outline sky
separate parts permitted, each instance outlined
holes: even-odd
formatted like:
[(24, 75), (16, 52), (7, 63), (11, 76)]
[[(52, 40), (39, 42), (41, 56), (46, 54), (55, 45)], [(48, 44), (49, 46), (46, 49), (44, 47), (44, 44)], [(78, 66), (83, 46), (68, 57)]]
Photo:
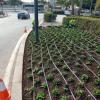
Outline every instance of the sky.
[(21, 0), (25, 2), (31, 2), (35, 0), (33, 0)]

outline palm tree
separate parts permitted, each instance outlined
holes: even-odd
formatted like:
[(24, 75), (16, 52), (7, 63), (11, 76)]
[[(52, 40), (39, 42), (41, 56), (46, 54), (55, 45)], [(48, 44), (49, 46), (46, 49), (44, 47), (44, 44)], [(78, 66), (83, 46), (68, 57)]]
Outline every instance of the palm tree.
[(82, 9), (83, 1), (84, 0), (80, 0), (79, 7), (79, 16), (80, 14)]
[(95, 10), (100, 9), (100, 0), (97, 0), (96, 3)]
[(71, 0), (72, 11), (72, 15), (74, 15), (74, 0)]

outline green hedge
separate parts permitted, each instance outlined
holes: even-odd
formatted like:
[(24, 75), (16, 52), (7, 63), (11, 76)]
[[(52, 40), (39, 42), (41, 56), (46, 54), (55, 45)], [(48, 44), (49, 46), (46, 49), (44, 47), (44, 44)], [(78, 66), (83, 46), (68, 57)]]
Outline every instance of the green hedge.
[(69, 26), (71, 20), (74, 20), (74, 23), (75, 27), (79, 28), (79, 29), (93, 33), (100, 34), (100, 19), (98, 18), (84, 17), (65, 17), (63, 20), (63, 25)]
[(56, 16), (58, 15), (51, 13), (53, 12), (46, 12), (44, 15), (44, 21), (49, 22), (51, 22), (56, 20)]

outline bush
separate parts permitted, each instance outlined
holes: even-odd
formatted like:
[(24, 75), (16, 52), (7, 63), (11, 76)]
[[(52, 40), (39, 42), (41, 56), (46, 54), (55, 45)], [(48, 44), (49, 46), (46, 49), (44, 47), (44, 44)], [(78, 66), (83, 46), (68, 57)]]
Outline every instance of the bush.
[(96, 79), (95, 82), (96, 85), (100, 85), (100, 79)]
[(54, 88), (56, 89), (53, 89), (52, 93), (54, 97), (56, 97), (60, 95), (60, 90), (58, 88)]
[(100, 97), (100, 89), (95, 89), (94, 91), (94, 95), (98, 97)]
[(53, 12), (46, 12), (44, 15), (44, 21), (48, 22), (52, 22), (56, 20), (56, 16), (58, 15), (51, 13)]
[(41, 92), (37, 94), (36, 99), (37, 100), (45, 100), (46, 96), (43, 92)]
[(89, 76), (85, 74), (84, 73), (81, 77), (81, 79), (83, 82), (87, 82), (89, 80)]
[(85, 91), (81, 89), (78, 89), (76, 92), (77, 96), (82, 97), (85, 95)]
[(60, 100), (68, 100), (68, 97), (66, 96), (62, 96)]
[(63, 20), (63, 24), (64, 26), (68, 26), (69, 24), (70, 19), (71, 20), (75, 20), (76, 24), (76, 27), (81, 30), (86, 31), (90, 33), (96, 34), (94, 33), (99, 34), (100, 32), (100, 19), (99, 18), (97, 19), (98, 18), (86, 17), (82, 17), (76, 16), (78, 17), (65, 17)]

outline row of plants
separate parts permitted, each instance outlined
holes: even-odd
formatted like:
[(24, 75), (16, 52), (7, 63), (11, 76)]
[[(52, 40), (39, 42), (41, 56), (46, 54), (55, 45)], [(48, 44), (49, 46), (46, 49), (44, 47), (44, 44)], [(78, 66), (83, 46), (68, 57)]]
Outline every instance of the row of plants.
[[(67, 42), (66, 44), (69, 46), (66, 47), (64, 42), (66, 41), (62, 39), (65, 39), (64, 37), (62, 38), (61, 35), (57, 35), (59, 34), (57, 33), (62, 34), (66, 31), (63, 30), (65, 30), (64, 28), (61, 32), (61, 29), (57, 28), (57, 30), (52, 28), (45, 30), (47, 31), (46, 33), (47, 35), (45, 36), (49, 38), (49, 41), (47, 41), (47, 44), (50, 40), (54, 39), (57, 45), (57, 46), (60, 50), (62, 55), (64, 55), (63, 57), (65, 61), (69, 64), (70, 67), (75, 73), (79, 78), (80, 79), (86, 84), (84, 85), (88, 87), (88, 89), (93, 93), (91, 94), (96, 94), (92, 92), (96, 90), (94, 90), (95, 87), (98, 92), (98, 90), (100, 91), (98, 88), (99, 88), (99, 85), (96, 84), (100, 84), (100, 83), (96, 83), (96, 82), (100, 80), (100, 79), (97, 78), (96, 80), (95, 77), (91, 72), (92, 71), (87, 70), (82, 64), (79, 59), (79, 62), (78, 59), (75, 58), (75, 57), (77, 53), (75, 55), (75, 51), (74, 50), (74, 55), (73, 52), (70, 52), (74, 49), (72, 47), (72, 50), (68, 49), (71, 48), (71, 44), (70, 46)], [(81, 68), (76, 68), (75, 66), (79, 67)], [(78, 51), (80, 52), (82, 51), (80, 50)], [(54, 45), (53, 48), (51, 49), (54, 49)], [(67, 36), (66, 36), (67, 38), (69, 37)], [(52, 53), (50, 54), (55, 54), (53, 53)], [(83, 72), (81, 73), (78, 72)], [(45, 33), (44, 31), (43, 33)], [(54, 38), (55, 36), (55, 40)], [(85, 80), (84, 78), (85, 76)], [(53, 38), (50, 38), (51, 37)], [(64, 41), (61, 41), (62, 40)], [(77, 51), (79, 50), (76, 50)], [(80, 56), (80, 53), (79, 54)], [(95, 79), (95, 82), (94, 81)]]
[[(96, 38), (92, 40), (93, 36), (92, 37), (90, 33), (81, 31), (76, 29), (72, 29), (64, 27), (52, 27), (44, 29), (40, 29), (41, 36), (40, 37), (40, 42), (37, 44), (34, 39), (33, 33), (30, 34), (27, 40), (26, 45), (24, 61), (23, 80), (23, 100), (99, 100), (100, 98), (100, 67), (97, 61), (99, 61), (99, 57), (96, 54), (100, 55), (98, 54), (100, 53), (95, 51), (96, 46), (98, 45), (98, 41), (97, 38)], [(92, 44), (95, 44), (92, 49), (91, 46)], [(92, 51), (96, 52), (95, 53), (96, 53), (95, 55)]]

